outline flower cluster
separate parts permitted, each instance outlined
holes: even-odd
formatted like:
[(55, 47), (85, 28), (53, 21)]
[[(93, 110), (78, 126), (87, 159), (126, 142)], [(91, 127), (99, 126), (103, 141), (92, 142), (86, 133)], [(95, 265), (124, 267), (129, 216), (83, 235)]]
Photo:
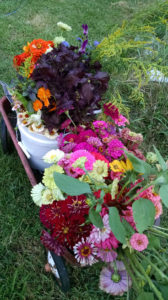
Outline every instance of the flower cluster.
[[(32, 189), (32, 197), (34, 202), (40, 206), (40, 220), (49, 232), (43, 231), (41, 241), (48, 249), (53, 250), (59, 255), (63, 255), (65, 247), (70, 249), (80, 266), (89, 266), (100, 261), (105, 263), (100, 275), (100, 288), (111, 295), (123, 295), (132, 285), (140, 292), (147, 283), (157, 296), (160, 292), (152, 282), (152, 277), (168, 280), (166, 275), (159, 268), (159, 263), (163, 261), (161, 254), (157, 253), (159, 240), (157, 236), (168, 237), (168, 234), (157, 229), (154, 222), (162, 213), (162, 201), (167, 205), (167, 195), (165, 191), (167, 187), (167, 166), (157, 149), (155, 149), (157, 159), (160, 164), (160, 172), (152, 160), (152, 165), (147, 163), (145, 157), (139, 148), (142, 141), (142, 135), (131, 132), (125, 125), (128, 124), (128, 120), (120, 114), (118, 108), (108, 103), (103, 106), (107, 120), (96, 120), (85, 126), (79, 126), (75, 129), (69, 126), (70, 134), (59, 136), (60, 149), (50, 151), (44, 156), (44, 160), (53, 165), (45, 170), (42, 182)], [(146, 265), (150, 265), (151, 270), (147, 275)], [(140, 262), (145, 261), (145, 267)]]
[[(108, 86), (109, 76), (106, 72), (102, 72), (100, 63), (98, 61), (91, 63), (91, 52), (88, 47), (88, 26), (84, 24), (82, 25), (84, 37), (80, 46), (70, 46), (68, 42), (64, 41), (63, 37), (57, 37), (52, 41), (46, 41), (41, 39), (35, 40), (23, 47), (24, 52), (22, 54), (15, 56), (13, 62), (18, 74), (18, 80), (15, 86), (12, 90), (14, 104), (13, 109), (20, 113), (24, 112), (24, 116), (27, 115), (30, 117), (22, 120), (23, 125), (27, 126), (31, 131), (44, 134), (44, 129), (48, 129), (51, 134), (53, 130), (61, 131), (66, 129), (68, 125), (76, 126), (81, 123), (86, 123), (90, 120), (95, 119), (95, 110), (100, 109), (100, 102)], [(70, 31), (71, 27), (61, 22), (57, 22), (58, 27), (64, 30)], [(32, 114), (39, 116), (38, 121), (32, 119)]]

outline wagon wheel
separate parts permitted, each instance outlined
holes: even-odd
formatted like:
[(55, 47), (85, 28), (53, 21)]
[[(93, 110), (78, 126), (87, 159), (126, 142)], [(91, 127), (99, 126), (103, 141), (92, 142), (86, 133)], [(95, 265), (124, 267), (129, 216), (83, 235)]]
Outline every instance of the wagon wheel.
[(3, 118), (1, 120), (0, 126), (1, 124), (0, 129), (0, 134), (2, 149), (4, 154), (6, 154), (10, 152), (11, 152), (12, 148), (11, 138), (10, 138), (5, 122)]
[(70, 289), (70, 285), (68, 273), (62, 257), (57, 255), (53, 252), (52, 251), (48, 251), (48, 261), (51, 266), (52, 273), (53, 273), (56, 279), (57, 283), (61, 290), (65, 293)]

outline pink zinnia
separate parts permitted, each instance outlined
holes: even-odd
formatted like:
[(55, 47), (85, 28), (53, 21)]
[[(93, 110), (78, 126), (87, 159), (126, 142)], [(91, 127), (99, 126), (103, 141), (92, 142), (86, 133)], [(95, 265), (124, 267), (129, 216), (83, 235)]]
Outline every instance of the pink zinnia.
[(86, 142), (82, 142), (78, 144), (77, 143), (74, 149), (74, 151), (81, 150), (86, 150), (90, 152), (97, 151), (96, 148), (93, 147), (93, 146)]
[(110, 262), (114, 261), (117, 257), (117, 253), (114, 250), (106, 248), (106, 249), (101, 248), (97, 248), (98, 251), (97, 254), (98, 257), (101, 258), (102, 261), (106, 262)]
[(95, 121), (93, 123), (94, 128), (99, 129), (97, 128), (104, 129), (108, 128), (108, 125), (105, 121), (99, 120)]
[(103, 145), (101, 141), (98, 137), (90, 137), (87, 139), (87, 143), (88, 143), (96, 147), (104, 146)]
[(93, 228), (90, 235), (90, 238), (93, 242), (98, 243), (105, 241), (105, 240), (110, 237), (109, 236), (111, 231), (109, 224), (109, 218), (107, 213), (105, 216), (104, 214), (103, 220), (102, 218), (104, 227), (100, 229), (100, 228), (93, 226)]
[(134, 233), (136, 234), (133, 234), (130, 240), (130, 245), (131, 243), (132, 248), (140, 252), (141, 251), (145, 250), (147, 247), (149, 242), (147, 236), (144, 234)]
[(129, 122), (127, 118), (125, 118), (122, 114), (120, 115), (119, 115), (118, 119), (116, 119), (114, 120), (115, 124), (117, 124), (119, 126), (125, 126), (125, 123), (128, 123), (129, 125)]
[(75, 257), (79, 263), (83, 266), (91, 265), (97, 262), (97, 259), (95, 258), (97, 254), (97, 251), (94, 245), (87, 237), (85, 241), (83, 237), (82, 240), (76, 244), (73, 248), (75, 256)]
[(108, 145), (108, 149), (107, 149), (109, 154), (115, 159), (119, 158), (124, 152), (123, 150), (124, 146), (122, 142), (117, 139), (113, 139)]
[[(86, 159), (85, 166), (86, 170), (92, 170), (93, 168), (93, 163), (96, 161), (93, 155), (91, 155), (88, 151), (84, 150), (80, 150), (73, 152), (70, 157), (69, 164), (72, 166), (75, 161), (81, 157), (86, 157), (87, 161)], [(75, 171), (81, 175), (85, 174), (85, 172), (80, 168), (74, 168)]]

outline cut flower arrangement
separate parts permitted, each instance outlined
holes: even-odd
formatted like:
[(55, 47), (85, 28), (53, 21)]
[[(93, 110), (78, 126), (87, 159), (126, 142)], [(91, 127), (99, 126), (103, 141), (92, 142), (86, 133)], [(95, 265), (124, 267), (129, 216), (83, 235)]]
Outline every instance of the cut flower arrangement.
[[(19, 120), (23, 126), (27, 126), (30, 131), (43, 134), (54, 139), (60, 131), (65, 131), (68, 125), (70, 124), (75, 126), (82, 122), (83, 124), (94, 117), (95, 110), (100, 109), (100, 103), (103, 94), (106, 90), (108, 85), (109, 77), (107, 73), (101, 71), (101, 65), (98, 61), (91, 63), (91, 49), (95, 49), (89, 45), (88, 38), (88, 26), (83, 23), (83, 38), (78, 38), (80, 46), (70, 46), (62, 36), (56, 38), (52, 41), (47, 41), (40, 39), (34, 40), (23, 47), (24, 52), (15, 56), (13, 60), (17, 73), (17, 78), (11, 91), (14, 104), (13, 109), (17, 111)], [(71, 27), (61, 22), (57, 22), (58, 27), (64, 30), (70, 31)]]
[(131, 132), (127, 126), (128, 120), (121, 115), (116, 107), (108, 102), (104, 107), (103, 120), (92, 121), (89, 125), (74, 127), (69, 126), (69, 133), (65, 136), (59, 136), (59, 149), (48, 152), (44, 157), (45, 162), (54, 163), (51, 167), (45, 169), (42, 182), (33, 187), (31, 194), (34, 202), (40, 207), (40, 220), (47, 230), (43, 230), (41, 240), (45, 247), (59, 255), (64, 255), (67, 248), (81, 266), (90, 266), (99, 262), (104, 263), (100, 276), (100, 289), (112, 295), (123, 295), (126, 291), (128, 294), (131, 287), (134, 294), (134, 299), (155, 299), (164, 300), (168, 281), (166, 252), (160, 240), (168, 237), (167, 229), (155, 226), (155, 220), (159, 218), (162, 213), (162, 204), (168, 207), (167, 193), (168, 189), (168, 170), (166, 162), (155, 147), (155, 153), (151, 152), (144, 156), (139, 148), (143, 139), (142, 135)]

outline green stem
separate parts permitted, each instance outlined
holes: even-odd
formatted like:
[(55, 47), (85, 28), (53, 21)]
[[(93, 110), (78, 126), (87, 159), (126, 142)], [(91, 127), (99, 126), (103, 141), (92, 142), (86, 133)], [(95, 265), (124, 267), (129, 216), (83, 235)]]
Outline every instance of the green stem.
[(71, 121), (75, 128), (76, 128), (76, 126), (69, 114), (69, 111), (66, 111), (65, 113), (67, 116)]
[(150, 230), (151, 231), (154, 233), (155, 233), (163, 237), (168, 239), (168, 234), (159, 230), (155, 228), (151, 227)]
[(160, 292), (153, 283), (149, 276), (146, 273), (144, 269), (140, 263), (139, 262), (135, 255), (132, 255), (132, 259), (133, 259), (135, 264), (139, 269), (144, 276), (152, 290), (153, 290), (155, 294), (159, 300), (164, 300), (161, 293)]
[(135, 290), (137, 290), (138, 293), (140, 289), (138, 285), (135, 277), (134, 274), (131, 269), (129, 265), (129, 263), (127, 263), (127, 261), (125, 257), (125, 255), (121, 255), (122, 260), (130, 277), (132, 280)]
[(149, 187), (153, 185), (151, 184), (154, 182), (149, 182), (151, 183), (146, 184), (144, 188), (143, 188), (137, 193), (132, 196), (128, 201), (123, 204), (126, 205), (127, 205), (132, 201), (138, 196), (145, 190)]
[(159, 230), (168, 231), (168, 229), (166, 228), (161, 227), (159, 226), (153, 225), (153, 227), (157, 229), (158, 227)]
[(153, 252), (157, 255), (151, 254), (158, 259), (160, 259), (164, 266), (165, 265), (168, 269), (168, 264), (163, 258), (157, 250), (153, 248), (153, 250), (152, 248)]
[(161, 278), (166, 280), (168, 283), (168, 277), (154, 264), (148, 259), (148, 257), (139, 252), (137, 252), (137, 255), (142, 259), (146, 260), (147, 261), (149, 265), (151, 265), (152, 268), (159, 274)]
[(136, 184), (133, 188), (129, 190), (130, 191), (126, 193), (125, 196), (125, 197), (129, 196), (131, 192), (135, 190), (137, 187), (141, 186), (141, 183), (137, 183), (139, 184)]
[(130, 181), (128, 180), (123, 186), (120, 192), (117, 196), (116, 200), (118, 200), (118, 198), (122, 195), (123, 191), (127, 185), (128, 185)]

